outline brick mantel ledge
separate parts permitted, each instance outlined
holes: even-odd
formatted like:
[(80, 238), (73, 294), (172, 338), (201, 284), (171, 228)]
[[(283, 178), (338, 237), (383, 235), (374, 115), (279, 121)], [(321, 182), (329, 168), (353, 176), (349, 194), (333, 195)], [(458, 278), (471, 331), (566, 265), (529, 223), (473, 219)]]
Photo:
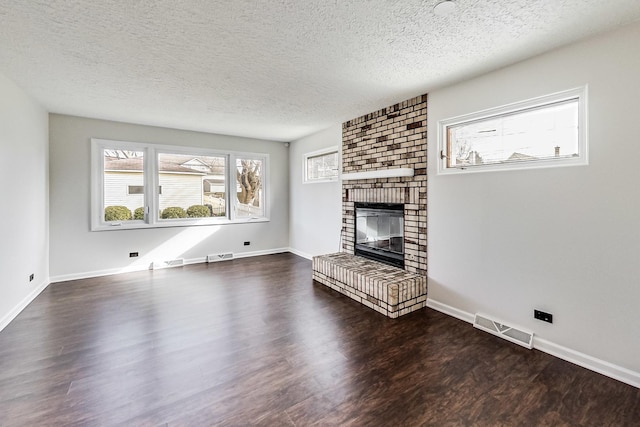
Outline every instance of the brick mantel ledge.
[(373, 179), (387, 178), (406, 177), (414, 177), (414, 168), (395, 168), (393, 169), (381, 169), (370, 171), (359, 172), (345, 173), (341, 175), (342, 180), (350, 180)]

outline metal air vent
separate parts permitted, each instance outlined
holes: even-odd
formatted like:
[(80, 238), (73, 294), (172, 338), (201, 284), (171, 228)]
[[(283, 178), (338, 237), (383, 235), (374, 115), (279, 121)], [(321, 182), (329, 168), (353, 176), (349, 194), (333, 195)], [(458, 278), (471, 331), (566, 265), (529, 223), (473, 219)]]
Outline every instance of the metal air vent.
[(490, 333), (527, 348), (530, 349), (533, 347), (533, 333), (522, 328), (507, 324), (483, 314), (477, 313), (476, 312), (473, 325), (474, 327)]

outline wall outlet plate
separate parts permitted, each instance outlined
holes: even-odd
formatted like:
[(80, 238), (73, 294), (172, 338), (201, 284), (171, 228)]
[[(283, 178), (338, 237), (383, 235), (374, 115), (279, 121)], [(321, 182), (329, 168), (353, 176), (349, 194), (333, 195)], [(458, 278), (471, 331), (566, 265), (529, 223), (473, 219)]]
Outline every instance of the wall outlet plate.
[(550, 323), (553, 323), (553, 315), (536, 309), (535, 311), (534, 309), (534, 318), (540, 320)]

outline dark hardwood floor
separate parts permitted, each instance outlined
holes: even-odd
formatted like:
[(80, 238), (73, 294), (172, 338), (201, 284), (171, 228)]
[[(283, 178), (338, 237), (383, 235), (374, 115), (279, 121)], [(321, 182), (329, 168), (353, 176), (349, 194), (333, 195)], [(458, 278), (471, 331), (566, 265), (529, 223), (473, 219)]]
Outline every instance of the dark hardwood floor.
[(136, 426), (190, 425), (343, 426), (463, 426), (530, 425), (623, 426), (640, 425), (640, 393), (637, 389), (534, 350), (528, 350), (475, 329), (470, 325), (427, 308), (398, 319), (389, 319), (321, 285), (311, 282), (311, 262), (288, 253), (255, 258), (59, 283), (51, 285), (0, 334), (0, 426), (78, 425), (95, 426), (127, 425)]

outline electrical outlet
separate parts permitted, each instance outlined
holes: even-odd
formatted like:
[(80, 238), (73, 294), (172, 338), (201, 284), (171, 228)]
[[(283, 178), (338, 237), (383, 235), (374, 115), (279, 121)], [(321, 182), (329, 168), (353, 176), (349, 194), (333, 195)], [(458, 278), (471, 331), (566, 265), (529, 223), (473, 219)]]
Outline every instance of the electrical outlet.
[(534, 310), (534, 318), (543, 321), (550, 323), (553, 323), (553, 315), (539, 310)]
[(129, 255), (129, 257), (138, 257), (139, 255), (139, 253), (137, 252), (130, 252)]
[(244, 246), (249, 246), (250, 245), (250, 241), (244, 241)]
[(35, 276), (34, 276), (33, 272), (32, 274), (30, 274), (29, 278), (29, 282), (32, 282), (33, 281)]

